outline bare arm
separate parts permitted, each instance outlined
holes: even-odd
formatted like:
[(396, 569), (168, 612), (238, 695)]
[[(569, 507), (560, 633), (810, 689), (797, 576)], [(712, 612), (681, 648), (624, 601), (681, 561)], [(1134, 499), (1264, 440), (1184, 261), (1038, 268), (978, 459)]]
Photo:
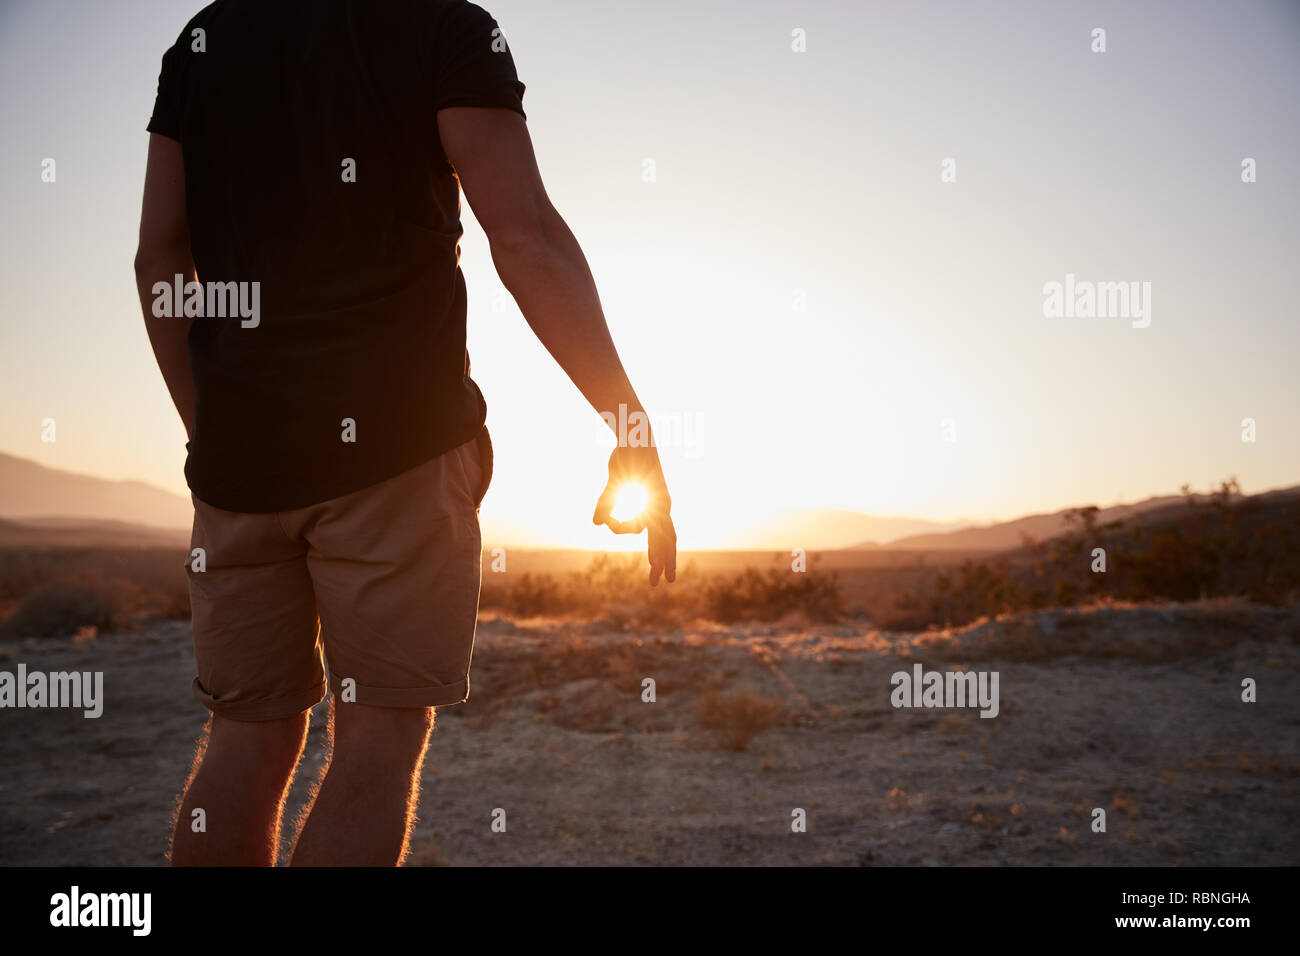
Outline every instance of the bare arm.
[(171, 285), (177, 273), (192, 279), (194, 272), (185, 202), (184, 170), (180, 142), (151, 132), (137, 252), (134, 260), (137, 288), (149, 338), (163, 378), (188, 435), (193, 431), (193, 384), (188, 356), (187, 337), (192, 319), (183, 317), (155, 317), (153, 313), (153, 285), (161, 280)]
[[(645, 411), (628, 378), (611, 337), (588, 264), (577, 241), (545, 193), (524, 118), (511, 110), (460, 107), (437, 112), (440, 138), (475, 214), (487, 235), (498, 274), (516, 300), (534, 333), (595, 410), (618, 421), (620, 404), (629, 414)], [(621, 533), (636, 533), (647, 527), (651, 585), (656, 584), (661, 572), (669, 582), (675, 579), (676, 537), (669, 514), (671, 503), (655, 447), (619, 446), (610, 457), (610, 478), (597, 504), (593, 520)], [(609, 517), (618, 485), (631, 479), (643, 483), (650, 495), (650, 506), (634, 522), (616, 522)]]

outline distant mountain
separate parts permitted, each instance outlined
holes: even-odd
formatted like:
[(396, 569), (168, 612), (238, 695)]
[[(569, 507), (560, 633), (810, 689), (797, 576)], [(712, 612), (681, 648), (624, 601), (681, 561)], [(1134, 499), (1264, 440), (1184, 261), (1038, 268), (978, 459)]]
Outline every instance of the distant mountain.
[(154, 528), (117, 521), (71, 518), (47, 518), (16, 521), (0, 519), (0, 548), (92, 548), (115, 549), (153, 548), (187, 548), (190, 536), (186, 530), (177, 528)]
[(762, 550), (800, 548), (808, 550), (830, 550), (851, 547), (874, 547), (906, 535), (945, 532), (968, 526), (969, 522), (942, 522), (902, 517), (880, 517), (849, 510), (821, 509), (804, 511), (781, 511), (737, 538), (731, 547), (740, 550)]
[[(116, 536), (124, 547), (172, 544), (175, 530), (190, 531), (194, 512), (189, 498), (140, 481), (114, 481), (52, 468), (0, 452), (0, 520), (0, 543), (4, 546), (69, 546), (92, 547), (111, 546)], [(507, 544), (516, 547), (547, 548), (545, 537), (522, 525), (484, 515), (481, 523), (484, 545)]]
[(191, 528), (193, 516), (192, 504), (188, 498), (159, 487), (139, 481), (116, 481), (50, 468), (32, 461), (0, 453), (0, 517), (9, 519), (66, 518), (109, 520), (161, 528)]
[[(0, 546), (154, 547), (185, 543), (194, 515), (189, 498), (140, 481), (114, 481), (52, 468), (0, 452)], [(882, 517), (846, 510), (779, 511), (735, 538), (729, 550), (767, 551), (800, 548), (819, 551), (850, 550), (982, 551), (1017, 548), (1026, 536), (1040, 542), (1066, 531), (1065, 509), (979, 527), (966, 521), (942, 522), (903, 517)], [(520, 548), (549, 549), (546, 538), (524, 524), (484, 515), (481, 534), (486, 548), (500, 544)], [(1182, 504), (1182, 495), (1167, 495), (1101, 509), (1099, 524)], [(1300, 494), (1299, 486), (1267, 493), (1271, 495)]]
[[(1026, 537), (1038, 542), (1058, 536), (1068, 530), (1066, 515), (1070, 508), (1051, 513), (1037, 514), (991, 525), (970, 527), (946, 533), (930, 533), (906, 536), (887, 543), (890, 550), (1002, 550), (1020, 547)], [(1167, 495), (1149, 498), (1132, 504), (1121, 504), (1099, 509), (1097, 524), (1129, 519), (1183, 504), (1186, 499), (1181, 495)], [(1263, 493), (1260, 497), (1300, 494), (1300, 486)], [(871, 549), (878, 546), (871, 542), (862, 542), (853, 549)], [(1204, 500), (1209, 496), (1196, 494), (1197, 500)]]

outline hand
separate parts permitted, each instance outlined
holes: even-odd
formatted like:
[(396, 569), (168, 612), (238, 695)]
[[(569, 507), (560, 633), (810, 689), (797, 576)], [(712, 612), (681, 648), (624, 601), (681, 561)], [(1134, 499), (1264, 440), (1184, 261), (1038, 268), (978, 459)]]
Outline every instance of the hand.
[[(605, 524), (617, 534), (637, 534), (648, 528), (649, 584), (656, 587), (661, 573), (668, 582), (675, 582), (676, 548), (676, 534), (670, 515), (671, 501), (656, 450), (652, 447), (619, 446), (609, 458), (609, 479), (597, 502), (593, 519), (594, 524)], [(621, 487), (630, 483), (640, 484), (646, 491), (647, 503), (640, 513), (627, 521), (611, 517)]]

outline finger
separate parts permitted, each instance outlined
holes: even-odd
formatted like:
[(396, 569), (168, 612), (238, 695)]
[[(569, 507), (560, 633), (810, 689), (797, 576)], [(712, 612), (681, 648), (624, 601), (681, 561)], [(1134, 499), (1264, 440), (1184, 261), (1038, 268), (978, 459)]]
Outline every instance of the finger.
[(650, 523), (650, 532), (648, 536), (648, 553), (651, 565), (652, 584), (661, 574), (669, 582), (675, 581), (676, 545), (675, 531), (670, 518), (666, 513), (656, 516)]
[(599, 525), (607, 522), (615, 504), (616, 492), (612, 480), (605, 487), (598, 499), (593, 516), (593, 524)]
[(648, 536), (647, 554), (649, 562), (649, 582), (651, 587), (657, 586), (658, 580), (664, 569), (663, 551), (660, 538), (653, 528)]
[(668, 524), (669, 536), (665, 543), (665, 575), (668, 582), (675, 582), (676, 562), (677, 553), (675, 529), (670, 520)]
[(661, 574), (666, 581), (671, 581), (676, 574), (673, 568), (673, 546), (664, 536), (654, 532), (650, 539), (650, 566), (656, 579)]
[(640, 517), (630, 520), (618, 520), (608, 516), (604, 522), (615, 534), (638, 534), (646, 528), (646, 522), (644, 518)]

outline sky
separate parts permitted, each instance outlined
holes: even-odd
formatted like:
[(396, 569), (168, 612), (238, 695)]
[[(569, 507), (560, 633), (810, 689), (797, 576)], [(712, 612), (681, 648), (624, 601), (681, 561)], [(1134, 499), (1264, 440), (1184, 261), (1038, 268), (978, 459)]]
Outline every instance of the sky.
[[(1237, 477), (1248, 492), (1300, 483), (1300, 310), (1300, 2), (881, 2), (666, 0), (652, 4), (491, 0), (528, 92), (523, 99), (546, 188), (586, 251), (616, 343), (658, 432), (682, 547), (725, 547), (778, 510), (830, 508), (941, 520), (988, 521), (1084, 503), (1108, 505)], [(131, 271), (152, 106), (161, 54), (200, 5), (182, 0), (0, 0), (0, 451), (101, 477), (142, 479), (184, 494), (184, 431), (170, 403), (144, 333)], [(517, 530), (520, 542), (602, 548), (613, 538), (589, 522), (611, 444), (598, 418), (532, 335), (495, 274), (483, 234), (466, 205), (462, 264), (469, 290), (469, 347), (498, 456), (483, 517)], [(1132, 281), (1150, 290), (1148, 318), (1045, 316), (1045, 284)], [(41, 183), (43, 158), (57, 159), (57, 183)], [(45, 418), (56, 420), (56, 442), (40, 440)], [(1254, 159), (1256, 182), (1242, 182), (1244, 159)], [(1093, 52), (1095, 28), (1105, 29), (1105, 52)], [(1255, 442), (1242, 441), (1245, 418), (1255, 421)]]

